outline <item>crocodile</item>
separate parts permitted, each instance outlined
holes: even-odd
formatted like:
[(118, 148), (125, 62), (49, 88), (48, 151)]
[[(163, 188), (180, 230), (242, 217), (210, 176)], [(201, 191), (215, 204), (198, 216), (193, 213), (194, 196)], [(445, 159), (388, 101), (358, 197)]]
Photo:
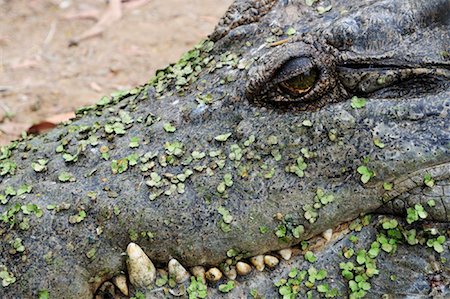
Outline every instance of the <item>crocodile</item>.
[[(169, 296), (189, 296), (193, 298), (270, 298), (321, 297), (416, 298), (450, 296), (449, 240), (450, 224), (450, 133), (449, 129), (450, 91), (450, 2), (446, 0), (344, 0), (235, 0), (210, 37), (182, 56), (181, 60), (158, 72), (149, 82), (134, 89), (103, 97), (97, 104), (79, 109), (75, 119), (41, 136), (25, 136), (0, 150), (0, 265), (0, 298), (92, 298), (101, 293), (108, 281), (122, 274), (135, 275), (125, 264), (133, 262), (130, 249), (142, 248), (141, 262), (151, 260), (158, 270), (146, 269), (159, 277), (156, 285), (130, 285), (130, 293), (139, 298), (165, 298)], [(166, 284), (168, 260), (182, 270), (202, 267), (225, 273), (221, 279), (210, 279), (205, 286), (203, 279), (180, 280)], [(239, 261), (242, 273), (247, 275), (234, 276)]]

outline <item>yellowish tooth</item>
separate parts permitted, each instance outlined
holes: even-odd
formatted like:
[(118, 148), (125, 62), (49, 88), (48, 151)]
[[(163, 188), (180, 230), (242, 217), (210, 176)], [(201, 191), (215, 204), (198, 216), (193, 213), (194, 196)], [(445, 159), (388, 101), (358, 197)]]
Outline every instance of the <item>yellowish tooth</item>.
[(332, 237), (333, 231), (332, 229), (328, 229), (322, 233), (323, 238), (328, 242), (330, 241)]
[(171, 259), (168, 264), (168, 267), (169, 275), (174, 278), (176, 282), (180, 284), (184, 282), (189, 279), (190, 275), (188, 271), (175, 259)]
[(276, 266), (277, 264), (278, 266), (279, 260), (279, 259), (273, 256), (269, 255), (265, 255), (264, 258), (264, 262), (267, 266), (272, 268)]
[(129, 291), (127, 283), (127, 279), (125, 275), (121, 274), (116, 276), (112, 279), (112, 281), (117, 288), (121, 291), (123, 295), (128, 296), (129, 296)]
[(238, 262), (236, 265), (236, 269), (238, 274), (242, 276), (248, 275), (251, 271), (252, 269), (250, 265), (244, 262)]
[(196, 266), (192, 268), (191, 269), (191, 273), (196, 277), (200, 277), (203, 283), (205, 283), (206, 282), (205, 273), (206, 272), (204, 267), (200, 266)]
[(257, 255), (259, 256), (252, 257), (250, 260), (250, 261), (255, 267), (258, 271), (263, 271), (265, 267), (264, 262), (264, 256), (262, 255)]
[(229, 279), (231, 280), (235, 280), (237, 276), (237, 272), (235, 268), (236, 267), (229, 267), (229, 270), (228, 271), (224, 271), (225, 276)]
[(205, 274), (206, 279), (212, 282), (214, 282), (219, 281), (222, 277), (222, 273), (219, 269), (214, 267), (214, 268), (209, 269)]
[[(171, 288), (168, 290), (170, 294), (174, 296), (175, 297), (181, 297), (186, 295), (186, 290), (184, 288), (180, 287), (181, 288)], [(153, 296), (151, 297), (145, 297), (148, 298), (154, 298)]]
[(156, 270), (152, 262), (149, 258), (144, 252), (137, 244), (133, 243), (129, 243), (127, 247), (127, 256), (128, 254), (127, 265), (128, 271), (131, 284), (138, 288), (149, 288), (155, 280), (156, 274)]
[(288, 248), (280, 250), (278, 252), (283, 259), (286, 260), (290, 260), (290, 259), (292, 256), (292, 249)]

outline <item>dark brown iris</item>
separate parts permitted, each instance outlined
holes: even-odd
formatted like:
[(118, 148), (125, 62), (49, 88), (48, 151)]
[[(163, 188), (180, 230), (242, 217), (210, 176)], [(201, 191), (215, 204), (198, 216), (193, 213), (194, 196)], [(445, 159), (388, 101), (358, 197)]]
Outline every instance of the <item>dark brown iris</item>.
[(305, 94), (310, 91), (313, 87), (318, 77), (318, 69), (313, 68), (278, 84), (283, 89), (296, 96), (300, 96)]

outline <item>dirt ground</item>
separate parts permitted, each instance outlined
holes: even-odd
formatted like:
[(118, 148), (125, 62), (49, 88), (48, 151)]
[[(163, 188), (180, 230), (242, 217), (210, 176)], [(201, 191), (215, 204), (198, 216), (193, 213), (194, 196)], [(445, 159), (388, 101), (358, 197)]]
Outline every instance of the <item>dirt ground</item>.
[(232, 1), (228, 0), (150, 0), (147, 4), (124, 12), (122, 18), (113, 24), (100, 36), (89, 39), (69, 48), (69, 41), (94, 25), (95, 21), (86, 19), (66, 19), (67, 15), (98, 10), (103, 13), (107, 7), (107, 0), (0, 0), (0, 145), (6, 144), (32, 125), (46, 119), (73, 111), (78, 107), (94, 103), (102, 96), (117, 90), (130, 88), (146, 82), (156, 70), (178, 60), (181, 54), (212, 32), (215, 25)]

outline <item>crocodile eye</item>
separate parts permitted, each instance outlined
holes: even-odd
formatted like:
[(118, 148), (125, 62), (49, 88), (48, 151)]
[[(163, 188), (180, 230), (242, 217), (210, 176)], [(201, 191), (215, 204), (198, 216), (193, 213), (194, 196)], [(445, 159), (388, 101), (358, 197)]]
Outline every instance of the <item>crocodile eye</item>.
[(305, 96), (313, 89), (315, 85), (318, 80), (320, 74), (318, 69), (312, 62), (309, 58), (301, 57), (303, 58), (299, 58), (293, 59), (287, 62), (279, 69), (274, 78), (275, 84), (277, 84), (281, 91), (290, 95), (291, 96), (296, 98)]
[(302, 111), (309, 110), (316, 110), (334, 101), (329, 95), (336, 86), (335, 66), (334, 57), (325, 54), (312, 57), (310, 53), (315, 53), (316, 49), (309, 49), (307, 45), (301, 43), (289, 45), (273, 50), (270, 55), (264, 56), (249, 70), (246, 88), (246, 98), (251, 101), (259, 105), (267, 105), (279, 109), (285, 109)]
[(295, 96), (302, 96), (306, 94), (311, 90), (315, 83), (318, 77), (318, 69), (310, 69), (312, 70), (307, 70), (300, 74), (294, 77), (279, 83), (280, 88), (287, 92), (288, 92)]

